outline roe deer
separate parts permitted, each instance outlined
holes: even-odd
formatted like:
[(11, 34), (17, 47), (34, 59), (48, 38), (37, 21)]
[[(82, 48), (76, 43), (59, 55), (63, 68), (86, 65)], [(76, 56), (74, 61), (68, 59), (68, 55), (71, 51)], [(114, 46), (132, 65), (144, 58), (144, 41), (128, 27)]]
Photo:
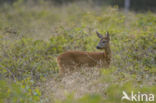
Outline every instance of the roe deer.
[(111, 59), (111, 52), (109, 42), (110, 40), (109, 33), (107, 32), (105, 37), (102, 37), (104, 36), (97, 32), (96, 33), (97, 35), (100, 39), (100, 41), (96, 47), (98, 49), (105, 50), (102, 52), (92, 52), (76, 51), (68, 51), (62, 54), (57, 57), (57, 61), (60, 71), (58, 71), (62, 74), (67, 73), (73, 70), (78, 69), (77, 67), (83, 67), (81, 66), (89, 67), (100, 66), (104, 67), (108, 67), (110, 65)]

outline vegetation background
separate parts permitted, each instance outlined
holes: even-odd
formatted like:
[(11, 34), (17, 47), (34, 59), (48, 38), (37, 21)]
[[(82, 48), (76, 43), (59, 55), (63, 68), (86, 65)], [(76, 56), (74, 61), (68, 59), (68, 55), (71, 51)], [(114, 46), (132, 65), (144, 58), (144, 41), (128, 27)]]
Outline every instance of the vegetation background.
[[(0, 9), (0, 103), (117, 103), (127, 103), (131, 101), (121, 101), (122, 93), (123, 90), (130, 94), (132, 90), (136, 93), (140, 92), (143, 93), (152, 93), (156, 95), (156, 15), (154, 11), (155, 5), (155, 0), (149, 0), (147, 1), (152, 1), (152, 3), (148, 3), (144, 0), (138, 4), (139, 0), (137, 1), (131, 0), (131, 11), (125, 13), (123, 9), (123, 0), (116, 2), (112, 0), (97, 1), (93, 0), (84, 1), (72, 0), (56, 0), (52, 2), (47, 0), (0, 0), (1, 4)], [(97, 30), (104, 35), (106, 31), (109, 31), (111, 36), (111, 40), (112, 60), (110, 68), (83, 68), (79, 71), (61, 78), (58, 77), (58, 67), (56, 62), (56, 58), (59, 54), (68, 50), (99, 51), (95, 48), (99, 40), (96, 36), (95, 31)]]

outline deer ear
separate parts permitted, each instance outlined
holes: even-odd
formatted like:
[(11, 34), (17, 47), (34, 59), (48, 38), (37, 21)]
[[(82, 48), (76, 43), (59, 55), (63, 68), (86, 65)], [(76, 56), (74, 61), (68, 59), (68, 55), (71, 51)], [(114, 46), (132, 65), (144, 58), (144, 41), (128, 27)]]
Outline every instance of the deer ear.
[(103, 38), (103, 34), (102, 36), (99, 32), (96, 31), (96, 33), (99, 38)]
[(108, 39), (109, 41), (110, 39), (109, 32), (106, 32), (106, 36)]

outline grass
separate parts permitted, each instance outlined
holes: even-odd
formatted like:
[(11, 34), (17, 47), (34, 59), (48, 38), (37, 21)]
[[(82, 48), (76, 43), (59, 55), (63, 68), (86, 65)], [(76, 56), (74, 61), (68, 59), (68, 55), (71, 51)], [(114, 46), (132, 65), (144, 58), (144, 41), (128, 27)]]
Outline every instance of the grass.
[[(43, 2), (35, 5), (31, 4), (24, 4), (18, 1), (13, 4), (13, 6), (5, 5), (0, 8), (0, 79), (0, 91), (0, 102), (7, 103), (11, 102), (14, 103), (68, 103), (119, 103), (130, 102), (128, 101), (121, 101), (122, 91), (126, 91), (129, 95), (131, 91), (145, 93), (152, 93), (156, 95), (156, 78), (155, 80), (156, 72), (156, 46), (155, 48), (156, 40), (156, 14), (151, 12), (140, 13), (130, 12), (126, 14), (117, 7), (108, 7), (110, 6), (98, 7), (84, 3), (76, 3), (60, 6), (56, 6)], [(66, 76), (62, 78), (58, 78), (58, 72), (59, 70), (56, 62), (56, 58), (59, 54), (69, 50), (94, 51), (99, 51), (95, 48), (99, 40), (96, 36), (95, 31), (97, 30), (104, 35), (106, 31), (110, 31), (111, 40), (112, 60), (110, 68), (82, 68), (82, 70)]]

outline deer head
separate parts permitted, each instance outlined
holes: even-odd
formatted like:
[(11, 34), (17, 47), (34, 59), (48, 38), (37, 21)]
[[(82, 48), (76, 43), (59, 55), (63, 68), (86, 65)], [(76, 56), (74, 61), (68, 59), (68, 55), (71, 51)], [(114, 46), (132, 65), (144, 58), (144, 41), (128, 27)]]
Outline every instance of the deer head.
[(97, 36), (101, 39), (97, 46), (95, 47), (98, 49), (105, 49), (109, 48), (109, 43), (110, 39), (109, 34), (107, 31), (104, 38), (103, 35), (98, 32), (96, 32)]

